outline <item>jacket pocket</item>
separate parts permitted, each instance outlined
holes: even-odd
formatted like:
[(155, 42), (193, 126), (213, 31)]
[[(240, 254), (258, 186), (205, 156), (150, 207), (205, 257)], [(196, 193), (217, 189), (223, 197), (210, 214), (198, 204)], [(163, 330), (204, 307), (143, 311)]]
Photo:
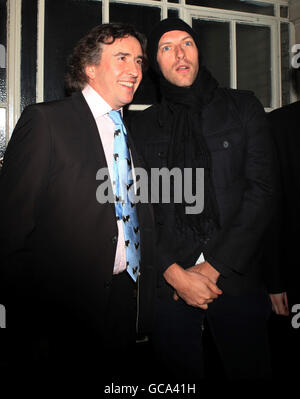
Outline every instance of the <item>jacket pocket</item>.
[(243, 134), (241, 128), (237, 129), (224, 131), (206, 137), (207, 144), (211, 154), (212, 166), (212, 174), (215, 187), (225, 188), (233, 184), (234, 182), (242, 177), (245, 165), (245, 143)]

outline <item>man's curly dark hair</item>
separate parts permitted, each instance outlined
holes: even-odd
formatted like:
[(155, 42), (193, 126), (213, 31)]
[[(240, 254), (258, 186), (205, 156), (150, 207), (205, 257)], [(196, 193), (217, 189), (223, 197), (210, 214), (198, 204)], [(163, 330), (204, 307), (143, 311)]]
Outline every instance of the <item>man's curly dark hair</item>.
[(101, 59), (102, 45), (105, 44), (112, 44), (117, 39), (131, 36), (137, 39), (141, 45), (143, 54), (143, 65), (145, 60), (145, 56), (146, 40), (143, 34), (139, 33), (133, 26), (129, 24), (113, 23), (97, 25), (78, 42), (68, 60), (67, 72), (65, 78), (66, 88), (68, 92), (72, 92), (82, 90), (88, 82), (88, 78), (85, 72), (86, 65), (99, 65)]

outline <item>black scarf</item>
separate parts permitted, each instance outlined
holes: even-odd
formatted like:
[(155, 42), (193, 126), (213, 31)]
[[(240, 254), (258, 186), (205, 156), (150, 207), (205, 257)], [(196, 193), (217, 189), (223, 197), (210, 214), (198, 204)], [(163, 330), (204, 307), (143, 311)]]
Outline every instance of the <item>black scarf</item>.
[[(204, 239), (209, 237), (215, 225), (219, 225), (219, 214), (212, 179), (211, 157), (202, 130), (202, 109), (211, 101), (214, 92), (218, 85), (217, 81), (211, 75), (206, 68), (201, 67), (194, 83), (190, 88), (175, 86), (161, 76), (160, 79), (160, 85), (163, 98), (163, 102), (162, 106), (167, 108), (163, 111), (165, 115), (172, 113), (172, 119), (164, 121), (164, 128), (171, 132), (171, 138), (168, 153), (167, 165), (170, 170), (175, 167), (179, 168), (184, 176), (184, 168), (192, 168), (193, 172), (193, 178), (192, 182), (193, 194), (196, 193), (196, 177), (195, 168), (204, 168), (204, 208), (202, 212), (198, 214), (186, 214), (186, 207), (195, 205), (186, 203), (184, 199), (184, 193), (182, 193), (183, 202), (175, 205), (175, 217), (176, 229), (185, 234), (187, 230), (191, 230), (199, 237)], [(174, 187), (171, 187), (171, 193), (174, 193)], [(185, 183), (183, 179), (183, 188)]]
[[(160, 88), (163, 99), (162, 103), (163, 115), (169, 115), (163, 126), (171, 136), (167, 164), (169, 170), (175, 167), (180, 168), (183, 177), (185, 168), (193, 168), (193, 194), (195, 194), (196, 181), (195, 168), (204, 168), (204, 210), (199, 214), (186, 214), (186, 206), (192, 206), (184, 201), (184, 193), (182, 193), (183, 202), (178, 204), (173, 201), (175, 212), (175, 228), (181, 234), (188, 236), (192, 235), (205, 240), (210, 236), (215, 226), (219, 224), (219, 213), (212, 178), (211, 155), (203, 135), (202, 122), (202, 110), (212, 99), (218, 84), (206, 68), (202, 64), (199, 38), (192, 28), (183, 21), (177, 18), (168, 18), (156, 24), (148, 39), (147, 55), (151, 66), (160, 78)], [(193, 38), (198, 49), (199, 71), (195, 80), (191, 87), (180, 87), (172, 84), (163, 77), (156, 59), (159, 40), (164, 33), (174, 30), (187, 31)], [(171, 189), (171, 194), (174, 193), (174, 185)], [(171, 111), (172, 117), (169, 117)]]

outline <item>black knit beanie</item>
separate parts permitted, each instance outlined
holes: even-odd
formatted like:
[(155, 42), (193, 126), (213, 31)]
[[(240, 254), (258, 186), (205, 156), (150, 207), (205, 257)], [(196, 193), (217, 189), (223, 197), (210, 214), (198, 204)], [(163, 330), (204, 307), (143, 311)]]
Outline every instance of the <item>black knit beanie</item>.
[(147, 54), (150, 65), (158, 74), (160, 74), (160, 70), (159, 66), (157, 62), (157, 58), (158, 44), (161, 37), (164, 33), (175, 30), (185, 31), (193, 38), (198, 49), (199, 59), (199, 65), (201, 65), (200, 47), (200, 43), (198, 35), (187, 23), (178, 18), (168, 18), (161, 21), (155, 26), (151, 32), (148, 37), (147, 46)]

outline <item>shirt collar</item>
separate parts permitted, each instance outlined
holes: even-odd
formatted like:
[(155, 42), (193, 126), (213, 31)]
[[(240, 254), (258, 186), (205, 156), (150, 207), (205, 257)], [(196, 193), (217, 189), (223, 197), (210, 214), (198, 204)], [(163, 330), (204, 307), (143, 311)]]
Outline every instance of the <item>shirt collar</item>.
[[(83, 96), (84, 96), (95, 119), (99, 117), (109, 113), (112, 109), (112, 108), (101, 96), (101, 95), (88, 84), (87, 84), (82, 91)], [(122, 116), (122, 108), (120, 108), (121, 114)]]

